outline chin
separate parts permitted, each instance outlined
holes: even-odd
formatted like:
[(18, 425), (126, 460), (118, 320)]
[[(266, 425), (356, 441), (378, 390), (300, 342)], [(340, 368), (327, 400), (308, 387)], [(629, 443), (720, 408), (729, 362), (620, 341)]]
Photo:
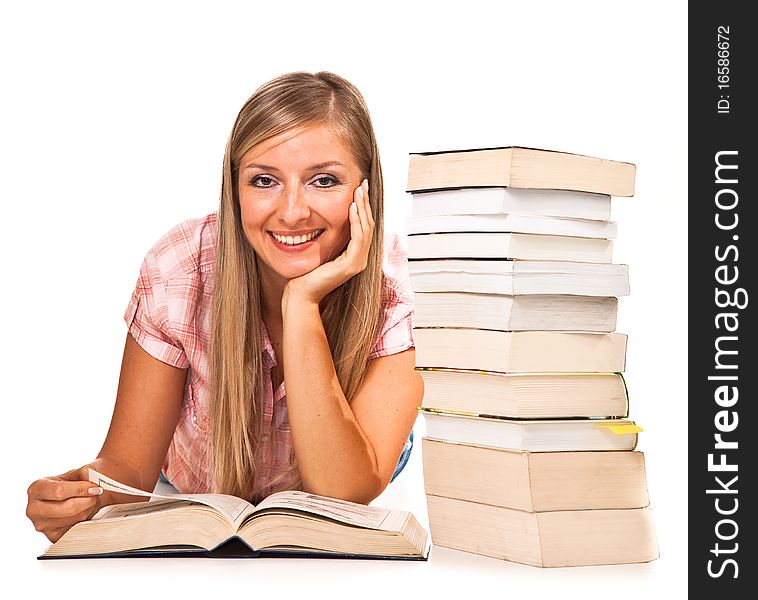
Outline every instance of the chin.
[(288, 280), (303, 276), (319, 267), (321, 263), (317, 261), (308, 262), (304, 261), (302, 262), (298, 262), (294, 264), (290, 263), (285, 265), (281, 265), (276, 270), (282, 277)]

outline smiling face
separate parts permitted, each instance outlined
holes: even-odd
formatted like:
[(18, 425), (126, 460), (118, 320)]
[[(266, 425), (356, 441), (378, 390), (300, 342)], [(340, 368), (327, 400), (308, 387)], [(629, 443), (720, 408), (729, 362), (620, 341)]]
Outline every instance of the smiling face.
[(274, 137), (247, 152), (240, 163), (238, 185), (242, 224), (246, 238), (256, 252), (263, 285), (278, 288), (288, 280), (305, 274), (338, 256), (345, 248), (350, 238), (348, 214), (355, 190), (361, 183), (361, 172), (349, 149), (332, 129), (324, 125), (315, 125)]

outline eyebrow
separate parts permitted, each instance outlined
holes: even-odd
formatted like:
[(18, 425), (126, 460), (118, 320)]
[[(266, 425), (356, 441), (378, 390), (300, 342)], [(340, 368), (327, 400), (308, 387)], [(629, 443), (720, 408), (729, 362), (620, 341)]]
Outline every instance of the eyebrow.
[[(336, 166), (344, 167), (344, 165), (338, 161), (329, 161), (320, 163), (310, 166), (307, 170), (318, 170), (329, 167)], [(278, 171), (280, 170), (273, 166), (254, 163), (249, 163), (243, 167), (244, 170), (257, 168), (266, 171)]]

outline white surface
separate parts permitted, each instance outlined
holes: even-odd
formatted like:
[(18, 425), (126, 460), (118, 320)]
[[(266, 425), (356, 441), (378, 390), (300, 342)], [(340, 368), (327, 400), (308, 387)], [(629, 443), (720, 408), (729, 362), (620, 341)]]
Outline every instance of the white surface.
[[(262, 597), (266, 594), (348, 597), (421, 596), (447, 598), (476, 596), (590, 598), (684, 597), (686, 584), (687, 250), (686, 116), (687, 15), (685, 2), (470, 2), (407, 2), (395, 13), (382, 5), (341, 2), (226, 3), (212, 10), (199, 3), (4, 2), (0, 11), (3, 95), (0, 100), (3, 292), (0, 296), (3, 339), (0, 362), (5, 429), (1, 438), (4, 469), (2, 561), (6, 587), (33, 598), (132, 597), (134, 593), (178, 597)], [(404, 194), (408, 152), (515, 144), (574, 152), (637, 163), (636, 197), (614, 200), (612, 218), (620, 224), (613, 262), (630, 264), (631, 296), (620, 301), (618, 331), (629, 334), (628, 371), (632, 417), (645, 428), (638, 447), (646, 453), (650, 496), (657, 523), (662, 559), (643, 566), (542, 570), (434, 547), (429, 563), (280, 560), (258, 561), (147, 560), (35, 561), (47, 543), (24, 516), (26, 489), (32, 479), (83, 464), (97, 453), (111, 416), (125, 334), (122, 317), (146, 250), (173, 224), (217, 209), (223, 148), (238, 109), (259, 84), (281, 72), (332, 69), (360, 87), (371, 109), (384, 163), (388, 228), (402, 233), (409, 205)], [(410, 509), (426, 523), (418, 446), (403, 474), (375, 503)]]

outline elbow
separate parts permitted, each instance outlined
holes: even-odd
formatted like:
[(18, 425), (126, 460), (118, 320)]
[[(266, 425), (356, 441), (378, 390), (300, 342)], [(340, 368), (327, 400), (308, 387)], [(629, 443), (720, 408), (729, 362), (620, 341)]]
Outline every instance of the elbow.
[(386, 487), (387, 483), (382, 481), (382, 479), (378, 473), (372, 473), (372, 475), (361, 489), (357, 489), (353, 490), (352, 498), (345, 498), (353, 502), (367, 505), (381, 494)]
[(308, 486), (304, 486), (304, 491), (315, 494), (356, 503), (367, 505), (382, 493), (387, 485), (376, 472), (370, 472), (358, 482), (354, 481), (345, 485), (340, 485), (335, 482), (331, 484), (325, 482), (321, 485), (315, 483)]

